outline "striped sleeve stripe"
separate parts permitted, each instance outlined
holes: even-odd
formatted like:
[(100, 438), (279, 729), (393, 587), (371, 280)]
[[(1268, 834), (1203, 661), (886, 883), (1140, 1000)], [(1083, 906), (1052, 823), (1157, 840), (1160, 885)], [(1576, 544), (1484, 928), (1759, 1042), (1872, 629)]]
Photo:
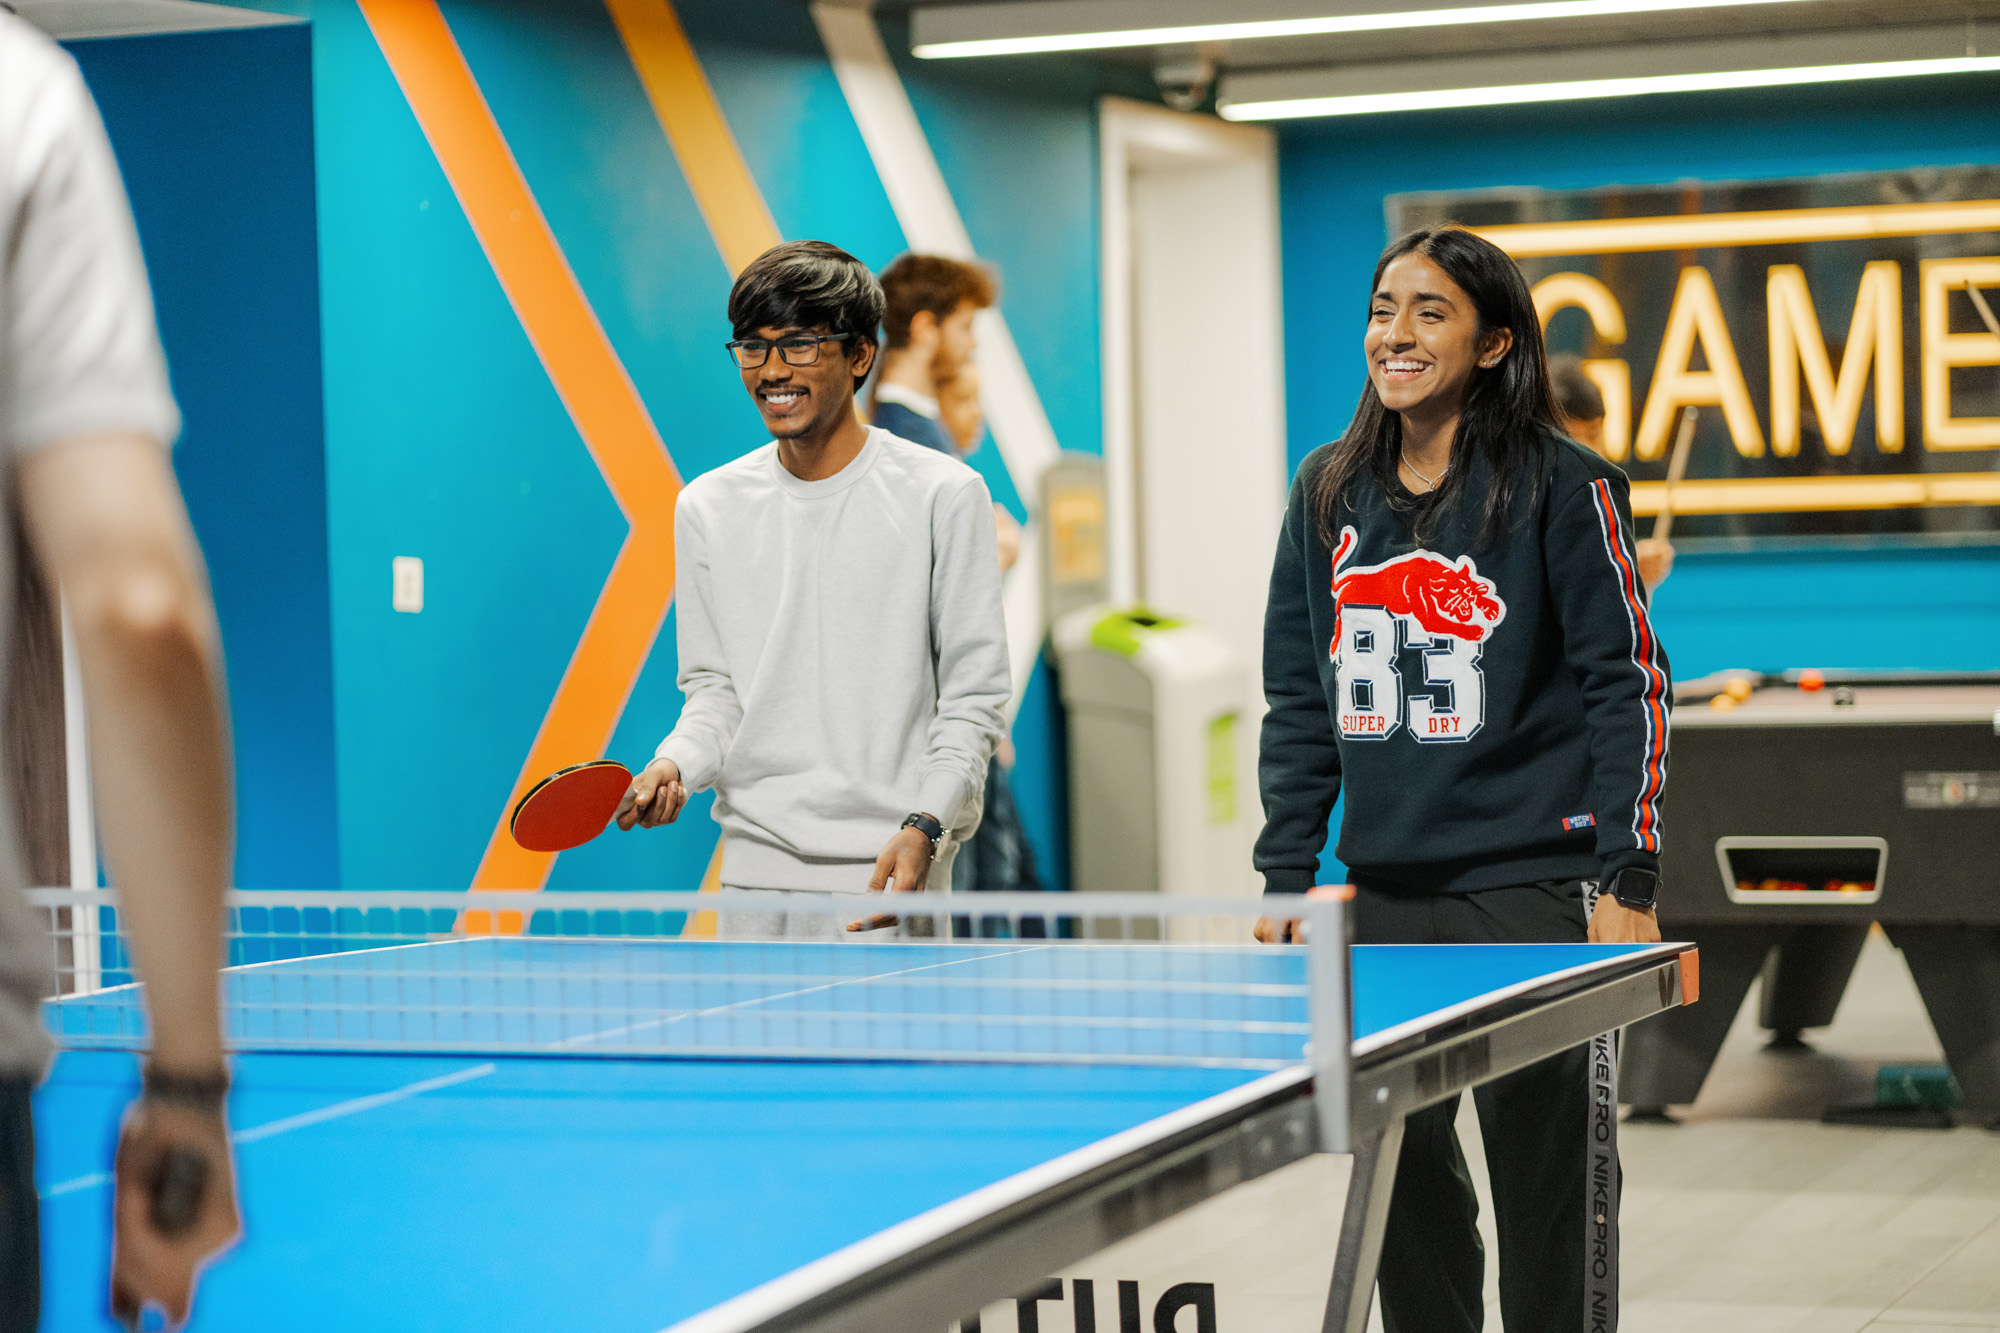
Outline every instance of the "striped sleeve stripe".
[(1633, 831), (1639, 850), (1659, 851), (1659, 800), (1665, 777), (1668, 719), (1665, 701), (1668, 682), (1658, 663), (1659, 651), (1642, 593), (1633, 551), (1618, 520), (1609, 480), (1592, 482), (1593, 499), (1608, 557), (1615, 568), (1632, 633), (1632, 662), (1646, 682), (1643, 699), (1646, 724), (1644, 775), (1634, 807)]

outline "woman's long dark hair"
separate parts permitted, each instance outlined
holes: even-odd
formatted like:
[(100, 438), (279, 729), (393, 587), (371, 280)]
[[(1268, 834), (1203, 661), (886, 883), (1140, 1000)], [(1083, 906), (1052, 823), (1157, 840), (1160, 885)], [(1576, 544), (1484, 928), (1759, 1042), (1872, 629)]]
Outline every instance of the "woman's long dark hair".
[[(1513, 260), (1495, 245), (1451, 221), (1415, 229), (1389, 244), (1377, 262), (1368, 292), (1371, 303), (1388, 265), (1413, 251), (1430, 259), (1471, 297), (1482, 334), (1504, 327), (1513, 333), (1512, 345), (1497, 368), (1472, 370), (1449, 465), (1438, 489), (1417, 500), (1416, 535), (1421, 542), (1432, 538), (1439, 516), (1451, 510), (1465, 489), (1473, 455), (1486, 459), (1490, 481), (1477, 543), (1484, 545), (1501, 536), (1526, 463), (1539, 483), (1549, 443), (1562, 435), (1561, 421), (1550, 384), (1540, 324), (1526, 281)], [(1401, 443), (1401, 418), (1384, 406), (1371, 379), (1365, 388), (1355, 415), (1311, 484), (1316, 523), (1329, 548), (1334, 544), (1343, 494), (1365, 473), (1373, 473), (1393, 501)]]

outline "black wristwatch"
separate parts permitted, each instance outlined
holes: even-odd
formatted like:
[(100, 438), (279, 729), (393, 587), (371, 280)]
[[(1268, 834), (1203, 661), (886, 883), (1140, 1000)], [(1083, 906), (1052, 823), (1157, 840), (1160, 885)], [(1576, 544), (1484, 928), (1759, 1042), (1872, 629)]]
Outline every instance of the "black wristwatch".
[(937, 853), (945, 831), (940, 821), (930, 815), (919, 812), (909, 814), (902, 823), (901, 828), (915, 828), (931, 842), (933, 858)]
[(230, 1075), (226, 1067), (210, 1073), (196, 1074), (175, 1073), (156, 1068), (149, 1062), (142, 1072), (141, 1095), (146, 1101), (179, 1106), (187, 1109), (211, 1113), (221, 1113), (231, 1085)]
[(1651, 910), (1656, 906), (1660, 877), (1653, 871), (1628, 866), (1619, 870), (1604, 888), (1622, 905), (1633, 910)]

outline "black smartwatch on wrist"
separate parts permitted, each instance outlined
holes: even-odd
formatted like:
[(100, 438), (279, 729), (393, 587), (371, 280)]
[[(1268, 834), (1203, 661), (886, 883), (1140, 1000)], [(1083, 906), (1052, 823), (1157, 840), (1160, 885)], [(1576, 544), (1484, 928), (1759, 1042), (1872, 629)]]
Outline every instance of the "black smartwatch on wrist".
[(1658, 875), (1652, 871), (1628, 866), (1619, 870), (1604, 888), (1622, 905), (1632, 910), (1652, 910), (1656, 905), (1659, 883)]
[(909, 814), (902, 823), (901, 828), (915, 828), (930, 841), (933, 856), (935, 857), (945, 831), (940, 821), (930, 815), (919, 812)]

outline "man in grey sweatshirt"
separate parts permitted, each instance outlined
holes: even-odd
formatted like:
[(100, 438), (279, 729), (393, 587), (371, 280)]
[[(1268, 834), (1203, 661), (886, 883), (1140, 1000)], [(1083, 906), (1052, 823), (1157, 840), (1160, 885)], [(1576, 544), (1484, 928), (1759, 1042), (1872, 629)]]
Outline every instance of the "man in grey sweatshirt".
[[(723, 828), (721, 880), (730, 889), (836, 892), (945, 890), (954, 849), (978, 826), (987, 764), (998, 743), (1011, 690), (991, 500), (981, 477), (958, 460), (860, 423), (854, 397), (875, 359), (883, 293), (867, 267), (836, 246), (807, 240), (774, 247), (742, 271), (730, 295), (731, 354), (773, 441), (692, 481), (681, 494), (676, 513), (679, 682), (686, 701), (678, 723), (634, 781), (616, 817), (621, 829), (674, 822), (692, 791), (715, 789), (714, 817)], [(787, 911), (787, 900), (774, 894), (773, 909), (734, 934), (810, 934), (828, 930), (824, 914)]]

